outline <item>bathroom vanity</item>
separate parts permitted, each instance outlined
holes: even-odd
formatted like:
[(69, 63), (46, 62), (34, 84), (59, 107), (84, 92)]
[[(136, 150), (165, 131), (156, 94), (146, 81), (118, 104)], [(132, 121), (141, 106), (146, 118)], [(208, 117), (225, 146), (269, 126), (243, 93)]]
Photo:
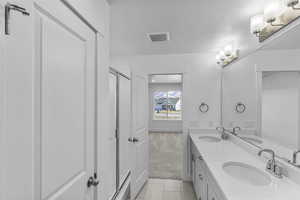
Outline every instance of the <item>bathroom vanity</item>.
[(202, 200), (207, 200), (205, 199), (214, 200), (225, 200), (224, 196), (218, 186), (210, 172), (202, 156), (198, 150), (196, 145), (193, 143), (191, 147), (192, 163), (191, 167), (192, 175), (192, 180), (197, 199)]
[(265, 154), (266, 157), (259, 157), (257, 154), (258, 150), (253, 149), (250, 151), (244, 148), (242, 139), (239, 141), (235, 136), (231, 136), (226, 140), (221, 140), (220, 134), (200, 134), (190, 134), (191, 168), (191, 172), (194, 189), (199, 200), (284, 200), (290, 200), (300, 197), (300, 185), (286, 176), (279, 178), (276, 177), (266, 171), (267, 158), (268, 154)]

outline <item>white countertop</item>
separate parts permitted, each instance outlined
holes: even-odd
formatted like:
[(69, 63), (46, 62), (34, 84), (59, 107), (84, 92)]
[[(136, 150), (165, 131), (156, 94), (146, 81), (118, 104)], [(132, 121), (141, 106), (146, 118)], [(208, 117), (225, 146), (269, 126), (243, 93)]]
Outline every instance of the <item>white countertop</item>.
[[(249, 153), (241, 147), (233, 143), (229, 140), (219, 142), (217, 143), (211, 143), (199, 140), (198, 137), (205, 135), (213, 135), (211, 134), (190, 134), (190, 137), (205, 161), (208, 167), (216, 182), (219, 186), (225, 196), (229, 200), (296, 200), (300, 199), (300, 185), (299, 185), (287, 178), (279, 179), (274, 177), (270, 174), (272, 180), (270, 185), (264, 186), (253, 186), (235, 179), (226, 173), (222, 168), (223, 164), (228, 161), (247, 163), (245, 164), (251, 165), (263, 171), (265, 171), (266, 163), (261, 161), (258, 156), (255, 156)], [(220, 135), (214, 134), (215, 136), (220, 137)]]

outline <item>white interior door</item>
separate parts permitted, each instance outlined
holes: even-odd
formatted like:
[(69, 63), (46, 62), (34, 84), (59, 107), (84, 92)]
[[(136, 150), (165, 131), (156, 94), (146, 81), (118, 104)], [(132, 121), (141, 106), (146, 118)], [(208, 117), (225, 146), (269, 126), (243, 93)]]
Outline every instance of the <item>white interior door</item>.
[(35, 5), (34, 19), (35, 19), (35, 70), (34, 74), (35, 98), (35, 128), (34, 132), (35, 142), (35, 195), (36, 199), (67, 200), (74, 200), (93, 199), (94, 187), (87, 188), (87, 179), (94, 174), (94, 162), (95, 116), (94, 117), (95, 102), (95, 33), (87, 26), (63, 4), (59, 1), (42, 1)]
[(130, 171), (130, 145), (128, 140), (131, 136), (131, 85), (130, 80), (126, 78), (121, 75), (119, 75), (119, 109), (119, 190), (122, 185), (126, 179)]
[(148, 162), (149, 158), (148, 151), (148, 80), (146, 76), (136, 75), (132, 75), (132, 100), (133, 122), (133, 139), (136, 139), (132, 146), (132, 180), (131, 197), (134, 198), (142, 188), (148, 178)]
[(108, 160), (107, 160), (109, 168), (107, 181), (108, 180), (109, 182), (107, 183), (108, 193), (109, 197), (112, 198), (116, 192), (117, 186), (117, 155), (117, 144), (116, 140), (117, 120), (117, 77), (115, 74), (111, 73), (109, 75), (109, 110), (110, 116), (109, 125), (110, 125), (108, 142), (109, 150), (106, 152), (110, 154), (111, 155), (107, 156)]

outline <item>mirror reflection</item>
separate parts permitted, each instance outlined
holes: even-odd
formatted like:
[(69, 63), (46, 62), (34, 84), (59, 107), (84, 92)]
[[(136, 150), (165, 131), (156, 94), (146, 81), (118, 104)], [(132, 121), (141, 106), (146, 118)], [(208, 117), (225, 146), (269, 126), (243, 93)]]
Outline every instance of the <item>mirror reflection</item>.
[[(232, 133), (244, 141), (261, 149), (271, 149), (275, 151), (277, 157), (296, 166), (300, 165), (300, 135), (300, 65), (299, 61), (300, 49), (300, 27), (298, 26), (287, 32), (264, 43), (258, 50), (223, 69), (222, 80), (222, 112), (223, 126)], [(248, 108), (243, 112), (236, 112), (236, 104), (241, 102)]]

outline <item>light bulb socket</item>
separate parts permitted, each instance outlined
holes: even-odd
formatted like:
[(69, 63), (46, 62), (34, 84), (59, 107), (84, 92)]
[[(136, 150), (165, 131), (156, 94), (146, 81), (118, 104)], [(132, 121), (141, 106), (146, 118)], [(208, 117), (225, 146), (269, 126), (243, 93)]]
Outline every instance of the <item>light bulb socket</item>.
[(299, 9), (294, 7), (298, 4), (299, 4), (299, 0), (291, 0), (293, 1), (288, 1), (287, 5), (288, 7), (292, 7), (294, 9)]
[(270, 24), (271, 24), (277, 20), (275, 19), (277, 18), (273, 17), (266, 20), (266, 22)]

